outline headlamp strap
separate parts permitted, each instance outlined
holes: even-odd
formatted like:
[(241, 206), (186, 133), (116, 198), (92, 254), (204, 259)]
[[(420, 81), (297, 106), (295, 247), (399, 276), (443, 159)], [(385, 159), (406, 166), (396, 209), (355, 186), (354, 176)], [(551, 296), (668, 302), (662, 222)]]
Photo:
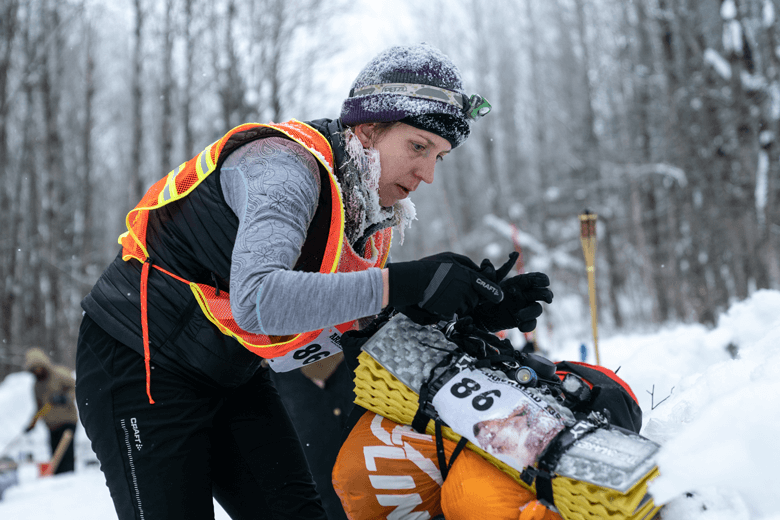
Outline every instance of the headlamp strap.
[(362, 97), (381, 93), (388, 94), (393, 94), (442, 102), (452, 105), (463, 111), (468, 119), (475, 121), (490, 112), (491, 106), (487, 100), (479, 95), (475, 94), (470, 97), (462, 93), (426, 84), (398, 83), (385, 83), (364, 86), (351, 90), (349, 98)]

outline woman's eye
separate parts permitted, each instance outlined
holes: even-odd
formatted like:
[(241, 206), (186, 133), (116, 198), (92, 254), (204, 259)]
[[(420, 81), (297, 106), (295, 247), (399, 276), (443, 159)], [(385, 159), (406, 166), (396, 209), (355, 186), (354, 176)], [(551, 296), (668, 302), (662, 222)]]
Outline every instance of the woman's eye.
[(436, 160), (438, 161), (436, 162), (442, 162), (444, 160), (444, 156), (443, 155), (439, 155), (441, 156), (438, 156)]
[(415, 151), (421, 152), (425, 150), (426, 147), (425, 146), (418, 143), (412, 143), (412, 145)]

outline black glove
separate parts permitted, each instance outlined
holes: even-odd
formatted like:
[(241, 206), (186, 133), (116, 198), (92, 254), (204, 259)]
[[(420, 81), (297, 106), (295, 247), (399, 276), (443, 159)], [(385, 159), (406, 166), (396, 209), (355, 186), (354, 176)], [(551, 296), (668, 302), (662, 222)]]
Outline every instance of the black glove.
[(389, 276), (389, 305), (401, 312), (417, 323), (428, 324), (451, 318), (453, 314), (464, 315), (469, 314), (480, 302), (485, 301), (496, 304), (502, 300), (503, 292), (495, 280), (495, 272), (491, 264), (487, 270), (484, 261), (482, 269), (465, 256), (447, 252), (427, 257), (417, 261), (388, 264)]
[(472, 314), (477, 325), (491, 332), (495, 332), (516, 327), (522, 332), (532, 332), (536, 327), (537, 319), (541, 314), (543, 309), (538, 301), (544, 301), (549, 304), (553, 299), (553, 292), (548, 288), (550, 281), (546, 274), (537, 272), (518, 275), (503, 281), (503, 279), (517, 259), (517, 253), (513, 253), (510, 258), (496, 273), (496, 278), (504, 293), (504, 299), (499, 303), (481, 303)]

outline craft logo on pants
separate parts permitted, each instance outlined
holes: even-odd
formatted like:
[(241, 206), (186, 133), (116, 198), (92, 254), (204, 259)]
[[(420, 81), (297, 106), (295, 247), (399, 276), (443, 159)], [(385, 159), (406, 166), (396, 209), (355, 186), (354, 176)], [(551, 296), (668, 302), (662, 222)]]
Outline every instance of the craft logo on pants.
[(135, 442), (135, 446), (139, 452), (142, 447), (142, 443), (141, 439), (140, 432), (137, 421), (134, 417), (129, 420), (133, 429)]

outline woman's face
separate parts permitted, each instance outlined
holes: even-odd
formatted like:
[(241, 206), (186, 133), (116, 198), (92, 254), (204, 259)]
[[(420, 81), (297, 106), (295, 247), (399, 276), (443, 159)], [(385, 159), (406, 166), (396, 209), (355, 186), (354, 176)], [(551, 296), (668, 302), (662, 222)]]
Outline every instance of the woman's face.
[(452, 149), (450, 143), (439, 135), (401, 123), (396, 124), (384, 132), (376, 132), (375, 123), (358, 125), (355, 130), (364, 147), (374, 147), (380, 154), (381, 173), (379, 181), (379, 197), (381, 206), (388, 207), (405, 198), (419, 186), (420, 182), (432, 183), (434, 178), (434, 170), (437, 162)]

